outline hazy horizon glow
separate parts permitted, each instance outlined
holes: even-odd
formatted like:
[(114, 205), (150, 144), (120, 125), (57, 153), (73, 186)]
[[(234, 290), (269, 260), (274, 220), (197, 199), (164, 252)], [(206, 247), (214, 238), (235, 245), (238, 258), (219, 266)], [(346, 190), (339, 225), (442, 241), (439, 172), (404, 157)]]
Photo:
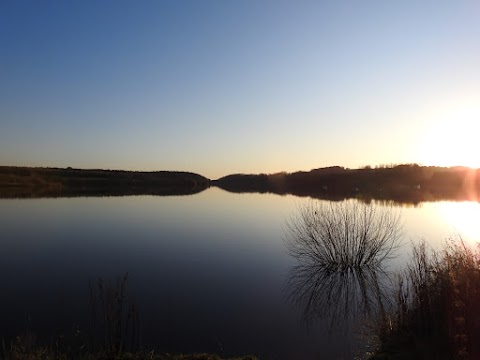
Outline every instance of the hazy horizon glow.
[(100, 1), (62, 2), (26, 0), (0, 3), (0, 165), (12, 165), (141, 170), (175, 170), (196, 172), (213, 179), (232, 173), (267, 173), (302, 170), (335, 165), (354, 168), (369, 165), (397, 163), (418, 163), (428, 165), (480, 167), (475, 136), (480, 115), (480, 5), (473, 1), (343, 2), (223, 1)]

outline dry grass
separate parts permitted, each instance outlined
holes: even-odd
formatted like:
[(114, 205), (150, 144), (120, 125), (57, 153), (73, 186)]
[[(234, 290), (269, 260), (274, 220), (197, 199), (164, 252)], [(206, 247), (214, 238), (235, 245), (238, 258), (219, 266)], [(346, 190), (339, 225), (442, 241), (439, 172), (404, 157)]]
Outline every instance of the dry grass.
[(392, 358), (403, 353), (415, 358), (460, 359), (480, 359), (480, 306), (480, 251), (469, 247), (460, 239), (450, 239), (442, 252), (435, 252), (427, 248), (424, 242), (414, 246), (412, 261), (403, 275), (399, 277), (396, 290), (396, 310), (383, 325), (379, 332), (383, 347), (374, 358)]

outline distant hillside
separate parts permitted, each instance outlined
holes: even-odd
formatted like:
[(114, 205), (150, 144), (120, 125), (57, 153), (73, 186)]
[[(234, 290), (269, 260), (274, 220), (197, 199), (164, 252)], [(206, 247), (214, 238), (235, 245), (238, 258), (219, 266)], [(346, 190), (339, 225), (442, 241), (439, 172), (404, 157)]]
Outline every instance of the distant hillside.
[(287, 194), (333, 200), (340, 200), (350, 198), (359, 198), (368, 201), (373, 199), (380, 200), (390, 200), (398, 202), (415, 204), (424, 201), (451, 200), (469, 200), (480, 201), (480, 170), (461, 167), (446, 168), (442, 167), (426, 167), (413, 164), (406, 164), (388, 167), (353, 169), (349, 169), (341, 167), (332, 167), (316, 169), (306, 172), (250, 175), (240, 174), (230, 175), (211, 182), (214, 185), (231, 192), (249, 192)]
[(480, 201), (480, 170), (461, 167), (426, 167), (413, 164), (386, 167), (350, 169), (337, 166), (290, 173), (264, 174), (237, 174), (229, 175), (213, 181), (195, 173), (162, 171), (154, 172), (138, 172), (114, 170), (90, 170), (66, 168), (37, 168), (0, 166), (0, 198), (35, 197), (101, 196), (142, 195), (186, 195), (201, 192), (213, 184), (227, 191), (241, 193), (248, 192), (286, 194), (332, 200), (355, 198), (366, 201), (381, 200), (415, 204), (425, 201), (452, 200), (467, 200)]
[(136, 195), (152, 194), (157, 195), (177, 195), (198, 193), (209, 187), (209, 179), (197, 174), (186, 172), (171, 172), (167, 171), (149, 172), (140, 172), (109, 170), (90, 170), (66, 168), (37, 168), (0, 166), (0, 198), (31, 197), (87, 196)]

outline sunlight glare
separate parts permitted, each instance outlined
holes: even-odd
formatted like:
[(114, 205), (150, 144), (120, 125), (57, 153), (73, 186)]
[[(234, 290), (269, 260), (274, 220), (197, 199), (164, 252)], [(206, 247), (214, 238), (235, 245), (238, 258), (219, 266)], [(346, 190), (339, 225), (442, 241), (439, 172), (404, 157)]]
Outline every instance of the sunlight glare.
[(423, 165), (442, 166), (465, 166), (475, 168), (480, 168), (480, 158), (478, 155), (478, 138), (477, 125), (480, 121), (480, 106), (464, 106), (461, 110), (458, 109), (433, 120), (428, 132), (424, 134), (420, 148), (420, 160)]
[(445, 222), (450, 224), (452, 228), (452, 236), (454, 237), (458, 235), (462, 237), (468, 245), (474, 245), (480, 241), (480, 226), (479, 222), (480, 216), (480, 203), (474, 202), (446, 202), (438, 204), (438, 208), (441, 216)]

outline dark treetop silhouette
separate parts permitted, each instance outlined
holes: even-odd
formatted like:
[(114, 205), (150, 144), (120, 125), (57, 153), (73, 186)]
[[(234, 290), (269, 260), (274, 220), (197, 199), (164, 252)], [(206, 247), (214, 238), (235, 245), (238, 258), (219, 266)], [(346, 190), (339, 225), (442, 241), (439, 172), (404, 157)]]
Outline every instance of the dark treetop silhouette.
[(330, 200), (340, 200), (355, 198), (368, 202), (373, 199), (392, 201), (399, 203), (417, 204), (424, 201), (453, 200), (465, 200), (480, 201), (480, 170), (461, 167), (446, 168), (442, 167), (426, 167), (413, 164), (389, 166), (375, 168), (367, 167), (360, 169), (347, 169), (340, 166), (316, 169), (306, 172), (248, 175), (242, 174), (230, 175), (211, 182), (214, 185), (231, 192), (249, 192), (287, 194)]

